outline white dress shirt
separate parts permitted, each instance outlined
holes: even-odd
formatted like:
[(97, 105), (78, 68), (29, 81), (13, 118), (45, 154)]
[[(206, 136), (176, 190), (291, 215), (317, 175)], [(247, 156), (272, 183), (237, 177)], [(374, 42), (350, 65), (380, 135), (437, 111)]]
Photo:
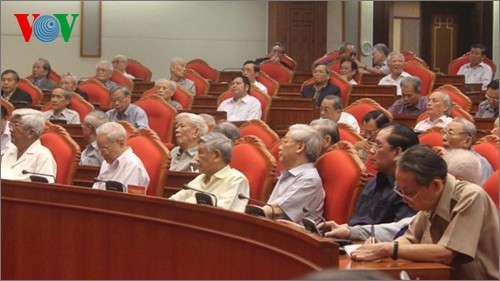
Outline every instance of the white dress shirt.
[(482, 62), (475, 66), (476, 67), (471, 67), (469, 63), (462, 65), (456, 75), (465, 75), (465, 84), (478, 83), (482, 83), (482, 90), (487, 90), (487, 85), (491, 82), (493, 74), (490, 66), (483, 62)]
[(403, 78), (411, 76), (409, 73), (403, 71), (397, 79), (393, 79), (390, 73), (382, 78), (379, 82), (378, 85), (393, 85), (397, 87), (397, 95), (400, 96), (402, 95), (401, 85), (401, 81)]
[(43, 117), (48, 121), (53, 120), (65, 120), (70, 124), (80, 124), (80, 115), (76, 111), (66, 108), (58, 115), (55, 115), (53, 109), (47, 110), (49, 111), (42, 112)]
[(352, 115), (346, 112), (342, 112), (338, 121), (336, 122), (346, 124), (350, 126), (359, 134), (360, 132), (360, 128), (358, 123), (355, 117)]
[(257, 87), (257, 88), (263, 92), (263, 93), (268, 94), (268, 90), (266, 86), (265, 85), (261, 83), (256, 80), (253, 84), (253, 86)]
[(427, 130), (432, 127), (446, 127), (449, 123), (453, 121), (453, 118), (449, 117), (445, 115), (442, 115), (441, 117), (437, 119), (433, 122), (430, 121), (430, 117), (427, 118), (421, 121), (415, 126), (414, 131), (419, 132), (423, 132)]
[(232, 98), (224, 100), (218, 107), (217, 111), (223, 111), (227, 112), (227, 121), (246, 121), (256, 119), (261, 119), (262, 114), (261, 105), (258, 99), (254, 97), (247, 94), (247, 95), (237, 101)]
[(2, 157), (8, 150), (9, 149), (14, 146), (11, 141), (11, 134), (9, 125), (9, 121), (7, 121), (5, 126), (4, 133), (3, 131), (0, 138), (1, 152)]

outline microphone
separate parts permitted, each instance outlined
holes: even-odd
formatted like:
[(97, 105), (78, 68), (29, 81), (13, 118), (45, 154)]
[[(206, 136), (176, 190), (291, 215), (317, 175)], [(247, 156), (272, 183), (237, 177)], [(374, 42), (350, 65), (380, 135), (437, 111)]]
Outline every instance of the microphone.
[(22, 174), (30, 174), (33, 176), (30, 176), (30, 180), (33, 182), (49, 183), (48, 179), (45, 177), (50, 177), (54, 179), (54, 183), (56, 180), (54, 176), (50, 174), (38, 173), (34, 172), (30, 172), (26, 170), (22, 170)]
[(302, 222), (305, 228), (309, 231), (317, 234), (322, 236), (320, 237), (324, 237), (325, 231), (326, 221), (324, 217), (315, 213), (311, 211), (306, 207), (303, 207), (303, 212), (307, 214), (310, 214), (315, 217), (321, 219), (322, 223), (323, 221), (323, 226), (324, 226), (321, 231), (317, 228), (316, 223), (312, 220), (308, 218), (304, 218), (303, 217)]
[[(246, 206), (245, 213), (256, 216), (260, 216), (267, 217), (265, 213), (263, 208), (259, 206), (251, 204), (250, 204)], [(271, 219), (275, 218), (274, 217), (274, 209), (271, 205), (267, 203), (244, 195), (245, 194), (239, 193), (238, 195), (238, 199), (243, 200), (243, 199), (247, 199), (247, 200), (259, 203), (259, 204), (269, 206), (271, 209)]]
[[(199, 204), (209, 205), (212, 206), (217, 207), (217, 197), (212, 193), (193, 188), (187, 185), (185, 185), (184, 184), (183, 189), (187, 189), (192, 190), (196, 192), (195, 197), (198, 205)], [(214, 199), (215, 204), (212, 202), (212, 196)]]
[(125, 192), (126, 188), (121, 182), (108, 180), (103, 180), (98, 178), (94, 178), (94, 182), (100, 182), (105, 183), (105, 186), (106, 190), (113, 191), (121, 192)]

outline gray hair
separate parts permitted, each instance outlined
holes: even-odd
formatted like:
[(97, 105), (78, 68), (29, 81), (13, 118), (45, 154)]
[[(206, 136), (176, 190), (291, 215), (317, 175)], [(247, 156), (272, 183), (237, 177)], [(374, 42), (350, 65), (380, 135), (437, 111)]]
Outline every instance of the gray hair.
[(338, 51), (340, 55), (341, 54), (342, 54), (346, 52), (349, 46), (354, 46), (353, 44), (349, 42), (346, 42), (344, 43), (340, 46)]
[(115, 56), (113, 60), (116, 59), (117, 59), (124, 62), (128, 62), (128, 58), (124, 55), (119, 54)]
[(342, 110), (342, 101), (340, 97), (335, 95), (326, 95), (323, 100), (332, 100), (333, 102), (333, 108), (336, 110)]
[(447, 163), (427, 145), (414, 145), (403, 152), (397, 162), (397, 168), (403, 170), (414, 172), (416, 181), (420, 185), (427, 186), (433, 179), (437, 178), (443, 180), (443, 184), (445, 182), (447, 174)]
[(475, 184), (480, 185), (481, 179), (481, 164), (479, 158), (477, 158), (475, 154), (469, 150), (463, 149), (452, 149), (443, 155), (443, 159), (447, 164), (448, 168), (448, 172), (456, 177)]
[(33, 109), (25, 108), (17, 109), (12, 112), (12, 118), (19, 118), (21, 122), (23, 128), (26, 130), (32, 128), (35, 132), (37, 140), (42, 133), (43, 133), (44, 127), (46, 120), (43, 116), (42, 112)]
[(216, 122), (215, 123), (215, 119), (212, 115), (204, 113), (200, 113), (199, 116), (202, 117), (207, 125), (207, 127), (211, 125), (215, 126)]
[(319, 131), (323, 138), (327, 136), (331, 136), (332, 144), (337, 143), (340, 139), (337, 123), (329, 119), (324, 118), (326, 119), (319, 118), (321, 119), (316, 119), (311, 122), (309, 126), (319, 126)]
[(213, 132), (221, 133), (233, 141), (234, 141), (240, 138), (240, 128), (228, 121), (222, 121), (224, 122), (220, 122), (214, 127)]
[(39, 58), (36, 60), (42, 62), (42, 66), (45, 71), (47, 71), (47, 73), (46, 77), (48, 78), (51, 71), (51, 66), (48, 60), (47, 60), (43, 58)]
[(472, 140), (471, 145), (476, 142), (476, 126), (471, 122), (470, 121), (463, 118), (457, 117), (455, 117), (452, 122), (453, 122), (461, 124), (464, 130), (467, 134), (471, 136)]
[(99, 66), (100, 65), (106, 65), (111, 72), (113, 72), (113, 66), (111, 62), (107, 60), (101, 60), (101, 62), (100, 60), (96, 66), (96, 70)]
[(443, 103), (447, 106), (447, 110), (445, 111), (445, 115), (448, 116), (450, 116), (452, 108), (452, 102), (450, 97), (446, 92), (440, 91), (434, 91), (440, 94), (443, 100)]
[(96, 134), (98, 135), (102, 135), (100, 134), (106, 135), (107, 139), (112, 143), (116, 142), (117, 140), (122, 139), (126, 140), (126, 131), (124, 127), (120, 124), (116, 122), (108, 122), (103, 124), (96, 129)]
[(391, 62), (392, 58), (395, 58), (393, 57), (398, 56), (402, 58), (404, 64), (405, 60), (404, 56), (399, 52), (395, 51), (394, 51), (390, 53), (387, 57), (387, 61), (390, 62)]
[(88, 125), (92, 126), (92, 127), (95, 132), (97, 128), (98, 128), (103, 124), (109, 121), (108, 117), (103, 111), (94, 109), (88, 113), (84, 119), (84, 123), (88, 124)]
[(387, 57), (389, 55), (390, 51), (388, 47), (384, 44), (382, 43), (378, 43), (373, 46), (373, 49), (375, 49), (384, 53), (385, 57)]
[(76, 86), (78, 79), (77, 75), (71, 72), (67, 72), (65, 73), (64, 73), (60, 76), (61, 78), (66, 76), (70, 77), (74, 85), (75, 84)]
[(53, 90), (59, 89), (63, 91), (64, 98), (68, 101), (71, 100), (72, 94), (72, 92), (61, 87), (57, 86), (53, 88), (51, 92), (52, 93), (55, 91)]
[(171, 68), (175, 65), (182, 62), (186, 62), (185, 61), (183, 58), (179, 57), (174, 57), (171, 61), (170, 66)]
[(162, 78), (155, 81), (155, 87), (159, 85), (162, 82), (166, 83), (167, 87), (168, 87), (174, 91), (177, 89), (177, 83), (171, 80), (164, 78)]
[(189, 123), (200, 130), (200, 135), (202, 135), (206, 134), (208, 129), (205, 120), (197, 114), (185, 112), (181, 112), (183, 113), (179, 113), (175, 118), (177, 123), (178, 122), (184, 119), (188, 120)]
[(109, 94), (110, 98), (112, 94), (117, 91), (120, 90), (124, 93), (125, 96), (130, 96), (131, 94), (130, 89), (128, 87), (121, 85), (117, 85), (113, 87), (112, 87), (109, 92)]
[(305, 124), (296, 124), (289, 127), (289, 132), (292, 139), (299, 142), (303, 142), (305, 146), (305, 153), (307, 158), (309, 162), (315, 162), (319, 155), (321, 147), (322, 142), (322, 138), (320, 133), (310, 126)]
[(421, 79), (417, 76), (407, 76), (402, 79), (400, 84), (402, 88), (405, 85), (412, 85), (414, 91), (419, 94), (421, 93), (422, 86), (422, 82)]
[(232, 156), (233, 145), (232, 141), (221, 133), (212, 132), (204, 135), (201, 137), (199, 142), (205, 143), (205, 150), (209, 152), (216, 150), (220, 151), (222, 159), (226, 164), (230, 163)]

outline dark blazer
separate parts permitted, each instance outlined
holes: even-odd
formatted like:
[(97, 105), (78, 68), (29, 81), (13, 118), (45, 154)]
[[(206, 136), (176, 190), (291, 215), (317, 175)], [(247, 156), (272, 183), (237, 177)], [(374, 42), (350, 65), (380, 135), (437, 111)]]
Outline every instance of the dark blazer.
[[(33, 80), (34, 81), (30, 81), (36, 86), (43, 91), (45, 90), (49, 90), (50, 91), (56, 87), (57, 87), (57, 84), (53, 81), (47, 78), (42, 78), (36, 82)], [(34, 83), (38, 83), (38, 85), (36, 84)]]
[[(18, 88), (16, 88), (16, 89), (12, 95), (10, 96), (9, 100), (11, 103), (15, 103), (16, 101), (27, 102), (31, 105), (32, 104), (32, 100), (31, 95), (30, 95), (27, 93)], [(5, 95), (4, 91), (1, 91), (2, 97), (5, 97)]]
[[(321, 91), (321, 92), (316, 102), (317, 107), (320, 107), (323, 100), (325, 96), (330, 95), (335, 95), (340, 97), (340, 89), (336, 86), (331, 84), (327, 84)], [(314, 98), (315, 93), (316, 91), (313, 84), (310, 85), (308, 85), (304, 86), (303, 91), (302, 89), (301, 96), (303, 97), (310, 98)]]

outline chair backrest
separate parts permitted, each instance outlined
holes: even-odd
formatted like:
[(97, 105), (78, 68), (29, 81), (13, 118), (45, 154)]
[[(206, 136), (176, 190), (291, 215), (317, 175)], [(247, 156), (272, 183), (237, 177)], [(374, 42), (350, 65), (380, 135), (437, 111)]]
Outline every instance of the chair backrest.
[[(49, 80), (51, 80), (58, 85), (60, 84), (60, 80), (61, 78), (59, 74), (55, 71), (52, 68), (48, 76)], [(26, 80), (33, 80), (33, 76), (32, 74), (24, 78), (28, 79)]]
[[(191, 110), (194, 101), (194, 97), (191, 95), (186, 91), (180, 87), (176, 87), (176, 92), (175, 90), (173, 97), (172, 95), (172, 100), (179, 102), (184, 110)], [(150, 89), (149, 89), (142, 94), (142, 96), (145, 96), (153, 94), (157, 94), (157, 89), (158, 88), (154, 87)]]
[(266, 202), (271, 194), (273, 189), (276, 170), (276, 162), (273, 157), (268, 151), (262, 141), (256, 137), (252, 136), (245, 136), (235, 142), (230, 166), (238, 170), (245, 175), (249, 182), (250, 188), (250, 197)]
[(128, 89), (129, 87), (130, 92), (133, 92), (134, 84), (134, 83), (131, 79), (127, 77), (123, 74), (116, 70), (114, 70), (110, 79), (112, 81), (119, 85), (126, 86)]
[(287, 68), (280, 63), (276, 63), (271, 61), (265, 61), (260, 64), (261, 72), (265, 72), (267, 74), (273, 79), (277, 81), (280, 85), (284, 84), (288, 84), (292, 83), (294, 74), (291, 70)]
[[(460, 57), (451, 61), (448, 66), (448, 74), (451, 75), (456, 75), (461, 66), (465, 64), (470, 62), (470, 58), (469, 53), (471, 52), (467, 52), (467, 53)], [(485, 57), (483, 61), (483, 62), (491, 67), (492, 71), (493, 77), (495, 77), (496, 71), (496, 64), (490, 59), (486, 57)]]
[[(341, 78), (339, 74), (335, 72), (331, 72), (331, 76), (329, 82), (331, 84), (337, 86), (340, 90), (340, 96), (342, 101), (342, 105), (344, 109), (347, 105), (348, 105), (352, 89), (352, 85), (351, 85), (346, 81), (342, 78)], [(309, 78), (309, 79), (303, 82), (301, 87), (301, 91), (306, 85), (310, 85), (315, 83), (315, 82), (314, 78)]]
[(279, 148), (282, 143), (281, 139), (280, 139), (276, 142), (275, 142), (269, 150), (269, 151), (275, 160), (277, 164), (277, 169), (276, 178), (278, 178), (281, 174), (281, 172), (284, 168), (280, 161), (279, 160)]
[(323, 57), (319, 58), (314, 61), (313, 65), (322, 64), (326, 63), (325, 62), (339, 59), (339, 54), (338, 50), (334, 50), (334, 51), (329, 52), (324, 55)]
[(119, 123), (124, 129), (125, 129), (127, 137), (127, 140), (132, 137), (133, 137), (138, 133), (138, 129), (132, 125), (132, 124), (125, 120), (119, 120), (115, 122)]
[(217, 83), (219, 82), (220, 72), (216, 69), (210, 66), (208, 63), (201, 59), (194, 59), (189, 61), (186, 65), (186, 69), (191, 69), (197, 72), (199, 75), (208, 80), (212, 83)]
[(273, 144), (277, 142), (279, 138), (278, 134), (271, 129), (264, 121), (260, 120), (251, 120), (247, 121), (240, 126), (240, 134), (243, 138), (243, 136), (252, 135), (258, 137), (264, 144), (267, 149), (271, 149)]
[[(328, 66), (332, 72), (332, 73), (334, 72), (340, 76), (341, 60), (337, 60), (335, 61), (330, 63)], [(353, 78), (356, 82), (356, 83), (360, 84), (362, 76), (362, 74), (358, 71), (356, 71), (353, 77)]]
[(478, 140), (477, 140), (473, 147), (475, 151), (488, 160), (492, 167), (495, 171), (499, 169), (499, 137), (496, 135), (488, 135)]
[(333, 146), (331, 150), (324, 154), (316, 161), (315, 166), (322, 180), (323, 186), (325, 193), (324, 216), (326, 220), (333, 220), (339, 224), (347, 223), (355, 209), (359, 196), (363, 187), (366, 183), (366, 173), (363, 165), (352, 145), (343, 141), (341, 141)]
[(285, 63), (290, 66), (293, 71), (295, 71), (297, 64), (295, 60), (286, 54), (285, 54), (280, 58), (280, 62), (281, 61)]
[(337, 125), (339, 132), (339, 138), (341, 141), (345, 141), (350, 143), (354, 145), (358, 142), (364, 140), (364, 139), (361, 135), (356, 132), (354, 128), (353, 128), (347, 124), (343, 123), (337, 123)]
[(453, 102), (460, 106), (464, 110), (469, 112), (471, 110), (472, 106), (472, 102), (470, 98), (464, 94), (457, 88), (454, 86), (450, 84), (445, 84), (435, 89), (434, 91), (443, 91), (447, 93), (452, 101)]
[[(473, 117), (466, 111), (454, 102), (452, 102), (452, 109), (450, 115), (451, 118), (459, 117), (470, 121), (473, 123), (475, 123), (475, 121)], [(417, 117), (417, 123), (429, 117), (427, 112), (425, 112), (423, 113)]]
[(402, 54), (404, 57), (405, 62), (410, 62), (410, 61), (419, 63), (426, 68), (429, 68), (428, 64), (422, 59), (416, 55), (413, 51), (403, 51)]
[(18, 84), (18, 88), (27, 93), (31, 96), (32, 100), (32, 105), (37, 105), (41, 103), (43, 95), (43, 93), (39, 88), (35, 86), (28, 80), (24, 78), (20, 78)]
[[(76, 93), (72, 92), (72, 95), (71, 100), (68, 106), (68, 108), (77, 112), (78, 112), (80, 118), (80, 122), (83, 122), (84, 119), (88, 113), (94, 109), (94, 106), (88, 102), (82, 97)], [(47, 111), (51, 109), (52, 107), (52, 102), (48, 102), (42, 106), (41, 111)]]
[(439, 146), (443, 146), (443, 140), (441, 132), (443, 128), (441, 127), (432, 127), (427, 130), (423, 132), (418, 136), (420, 145), (421, 144), (425, 144), (430, 146), (431, 147)]
[(6, 119), (9, 120), (11, 119), (12, 113), (15, 109), (14, 105), (7, 100), (5, 98), (1, 97), (1, 104), (6, 108), (7, 114)]
[(80, 146), (74, 141), (66, 130), (62, 126), (53, 124), (48, 121), (45, 126), (44, 131), (40, 137), (41, 144), (50, 150), (56, 162), (57, 168), (56, 183), (61, 184), (67, 184), (72, 185), (80, 158), (81, 153)]
[(92, 103), (96, 103), (100, 105), (100, 106), (107, 109), (110, 105), (111, 100), (109, 94), (109, 89), (105, 87), (103, 83), (95, 79), (90, 79), (85, 82), (79, 85), (78, 84), (78, 88), (87, 93), (89, 97), (89, 101)]
[(147, 113), (150, 128), (156, 132), (160, 138), (162, 142), (167, 143), (171, 143), (174, 127), (173, 125), (175, 116), (177, 115), (177, 110), (166, 102), (159, 96), (154, 94), (145, 96), (134, 103), (143, 109)]
[(132, 58), (128, 58), (128, 64), (126, 68), (126, 72), (132, 75), (137, 79), (141, 79), (147, 82), (151, 81), (152, 73), (150, 69), (137, 60)]
[(420, 63), (415, 61), (411, 61), (409, 62), (405, 62), (404, 67), (403, 65), (403, 70), (413, 76), (415, 76), (419, 77), (422, 81), (422, 87), (421, 94), (422, 96), (426, 96), (430, 94), (434, 87), (435, 78), (435, 74), (427, 68)]
[(359, 125), (361, 130), (365, 127), (363, 126), (362, 117), (367, 113), (374, 110), (380, 110), (388, 117), (389, 121), (393, 120), (392, 114), (375, 101), (369, 98), (364, 98), (357, 100), (345, 108), (343, 111), (349, 113), (355, 117)]
[[(251, 86), (250, 91), (250, 95), (258, 99), (261, 105), (262, 116), (261, 121), (262, 119), (265, 123), (267, 120), (269, 111), (272, 100), (269, 96), (265, 94), (257, 88), (253, 86)], [(229, 90), (220, 95), (217, 100), (217, 106), (219, 105), (225, 100), (233, 97), (233, 93)]]
[(498, 211), (499, 207), (499, 172), (497, 169), (486, 181), (483, 185), (483, 188), (493, 201)]
[(192, 69), (186, 69), (184, 78), (191, 80), (195, 83), (196, 96), (206, 96), (208, 93), (210, 86), (210, 85), (207, 80), (195, 71)]
[(267, 74), (264, 72), (260, 72), (258, 76), (257, 75), (256, 80), (264, 85), (268, 90), (269, 97), (270, 96), (277, 96), (278, 94), (279, 88), (280, 86), (278, 82), (273, 79)]
[(139, 158), (142, 162), (150, 178), (150, 183), (147, 191), (147, 195), (163, 197), (164, 189), (163, 187), (166, 179), (168, 176), (171, 158), (170, 152), (163, 144), (159, 137), (153, 130), (147, 128), (143, 128), (138, 130), (137, 134), (126, 141), (127, 145), (131, 147), (133, 151)]

